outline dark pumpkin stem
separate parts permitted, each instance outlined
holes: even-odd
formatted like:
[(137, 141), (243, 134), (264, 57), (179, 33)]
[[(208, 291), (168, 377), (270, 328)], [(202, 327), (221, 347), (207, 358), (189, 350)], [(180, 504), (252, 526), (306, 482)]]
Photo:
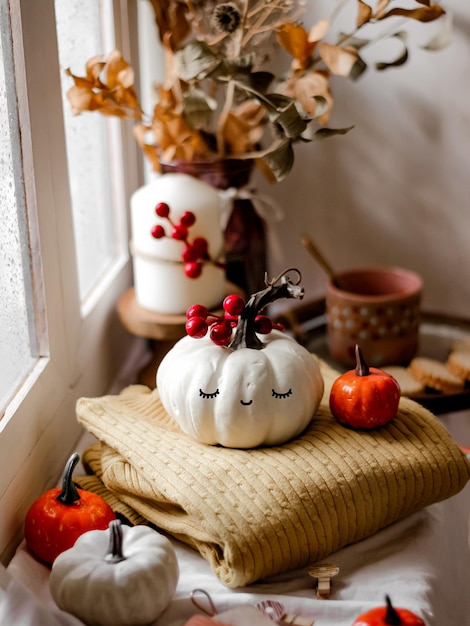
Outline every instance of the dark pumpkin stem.
[(399, 626), (403, 623), (398, 613), (392, 605), (390, 597), (387, 594), (385, 598), (387, 606), (384, 623), (389, 626)]
[[(301, 279), (301, 274), (296, 268), (290, 268), (281, 273), (278, 277), (270, 281), (265, 277), (266, 288), (252, 295), (246, 304), (244, 309), (241, 314), (232, 340), (229, 347), (233, 349), (243, 348), (262, 349), (265, 345), (257, 336), (255, 330), (255, 324), (256, 316), (269, 304), (281, 298), (295, 298), (302, 299), (304, 294), (304, 289), (299, 286)], [(288, 276), (289, 272), (295, 272), (297, 275), (296, 283)]]
[(73, 453), (69, 459), (64, 469), (62, 483), (62, 489), (56, 500), (66, 505), (71, 505), (80, 500), (80, 495), (72, 479), (73, 472), (80, 458), (79, 453)]
[(110, 538), (107, 552), (104, 558), (106, 562), (113, 564), (118, 563), (126, 559), (124, 555), (122, 546), (123, 542), (123, 535), (121, 521), (118, 519), (111, 521), (109, 525)]
[(358, 376), (368, 376), (370, 372), (368, 366), (358, 345), (356, 343), (355, 350), (356, 362), (356, 366), (355, 371)]

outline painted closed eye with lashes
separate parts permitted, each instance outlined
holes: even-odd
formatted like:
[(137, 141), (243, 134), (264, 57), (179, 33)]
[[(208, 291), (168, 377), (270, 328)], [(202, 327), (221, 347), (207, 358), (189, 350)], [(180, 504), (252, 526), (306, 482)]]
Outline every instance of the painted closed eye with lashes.
[(205, 392), (201, 389), (199, 389), (199, 396), (205, 399), (212, 399), (219, 395), (220, 393), (219, 389), (216, 389), (215, 392), (209, 393)]

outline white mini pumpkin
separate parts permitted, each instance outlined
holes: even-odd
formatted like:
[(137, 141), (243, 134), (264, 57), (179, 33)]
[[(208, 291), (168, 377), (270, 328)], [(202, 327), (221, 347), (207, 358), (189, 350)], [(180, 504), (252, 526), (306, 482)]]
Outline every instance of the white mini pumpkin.
[(107, 530), (94, 530), (82, 534), (72, 548), (64, 552), (54, 561), (49, 581), (52, 596), (59, 608), (72, 614), (90, 626), (142, 626), (150, 624), (158, 618), (168, 605), (176, 589), (179, 573), (175, 550), (167, 538), (149, 527), (141, 525), (132, 527), (121, 525), (120, 520), (114, 520)]
[(268, 334), (254, 336), (252, 319), (266, 303), (281, 297), (301, 297), (303, 290), (287, 280), (278, 280), (268, 284), (267, 290), (254, 295), (246, 306), (229, 347), (216, 346), (207, 335), (201, 338), (184, 337), (166, 354), (157, 371), (157, 386), (163, 406), (184, 432), (201, 442), (235, 448), (247, 448), (279, 445), (300, 434), (311, 421), (320, 403), (324, 389), (324, 382), (315, 358), (291, 337), (275, 329)]

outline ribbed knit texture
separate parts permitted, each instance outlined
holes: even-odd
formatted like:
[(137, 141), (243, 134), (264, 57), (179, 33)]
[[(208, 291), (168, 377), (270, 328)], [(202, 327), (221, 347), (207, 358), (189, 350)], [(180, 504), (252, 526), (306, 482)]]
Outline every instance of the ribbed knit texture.
[(163, 409), (157, 392), (142, 386), (129, 386), (120, 395), (78, 400), (77, 419), (101, 442), (86, 450), (83, 460), (94, 476), (77, 479), (82, 487), (100, 493), (114, 509), (129, 517), (132, 523), (152, 522), (164, 531), (196, 548), (210, 564), (217, 577), (229, 587), (240, 587), (272, 575), (317, 562), (341, 547), (368, 537), (383, 527), (426, 506), (454, 495), (464, 487), (470, 476), (470, 464), (436, 417), (415, 403), (402, 398), (398, 416), (384, 428), (368, 431), (348, 429), (336, 422), (328, 410), (329, 389), (337, 373), (322, 364), (326, 390), (322, 403), (310, 426), (300, 437), (279, 447), (239, 450), (201, 444), (184, 434)]

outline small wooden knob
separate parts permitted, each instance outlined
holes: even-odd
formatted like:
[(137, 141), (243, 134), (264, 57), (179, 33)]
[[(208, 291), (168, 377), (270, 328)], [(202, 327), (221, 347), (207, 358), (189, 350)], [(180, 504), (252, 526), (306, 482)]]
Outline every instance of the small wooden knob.
[(317, 579), (317, 584), (316, 588), (317, 594), (317, 598), (322, 599), (329, 599), (331, 588), (331, 579), (339, 573), (339, 566), (332, 564), (319, 564), (308, 568), (308, 574)]

